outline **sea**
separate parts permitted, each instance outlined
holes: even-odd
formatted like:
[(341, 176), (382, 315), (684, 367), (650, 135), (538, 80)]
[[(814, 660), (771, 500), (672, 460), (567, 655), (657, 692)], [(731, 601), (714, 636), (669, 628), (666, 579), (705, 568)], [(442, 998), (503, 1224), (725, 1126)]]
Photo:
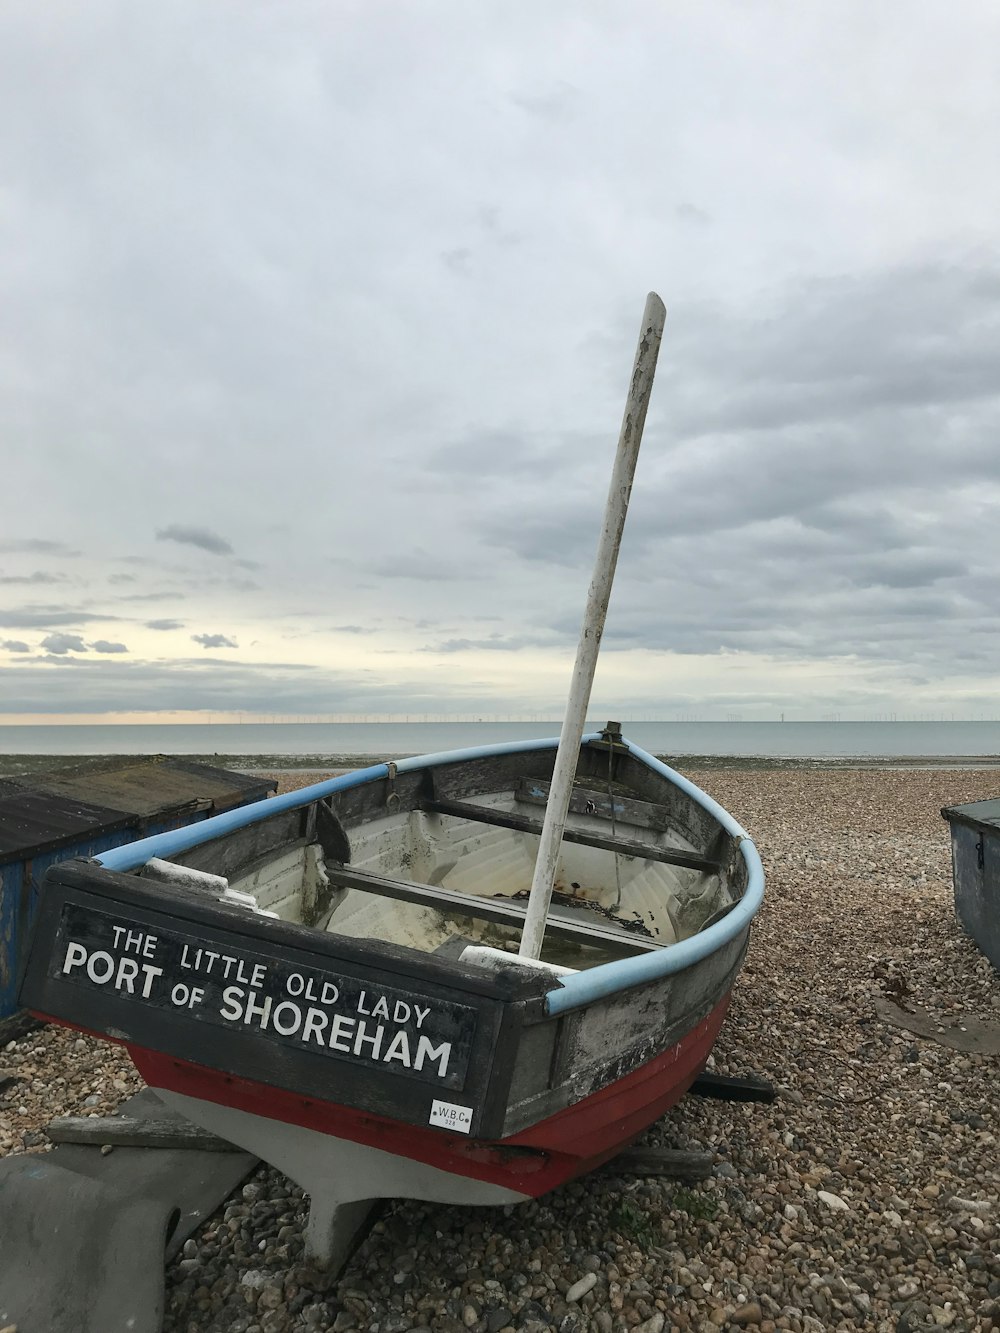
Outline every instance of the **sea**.
[[(398, 721), (315, 723), (229, 723), (128, 725), (0, 725), (0, 773), (35, 768), (44, 760), (100, 755), (175, 755), (227, 761), (233, 767), (329, 768), (378, 759), (399, 758), (495, 743), (559, 736), (560, 721)], [(924, 761), (935, 768), (963, 761), (1000, 767), (1000, 720), (972, 721), (694, 721), (636, 720), (622, 722), (626, 737), (649, 752), (669, 758), (692, 758), (830, 762), (868, 761), (881, 763)], [(600, 730), (605, 719), (588, 722), (588, 730)]]

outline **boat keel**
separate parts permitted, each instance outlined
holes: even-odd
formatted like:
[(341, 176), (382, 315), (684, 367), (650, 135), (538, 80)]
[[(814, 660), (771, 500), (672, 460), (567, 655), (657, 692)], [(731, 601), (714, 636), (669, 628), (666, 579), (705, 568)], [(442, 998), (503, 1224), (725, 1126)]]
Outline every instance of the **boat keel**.
[(348, 1261), (372, 1212), (384, 1199), (402, 1197), (467, 1206), (493, 1206), (523, 1202), (532, 1196), (494, 1183), (458, 1175), (425, 1163), (298, 1125), (275, 1120), (232, 1107), (160, 1088), (156, 1091), (165, 1104), (202, 1127), (264, 1159), (298, 1184), (311, 1198), (305, 1238), (306, 1260), (335, 1277)]
[(305, 1234), (305, 1260), (331, 1277), (338, 1276), (367, 1231), (382, 1203), (379, 1199), (365, 1199), (344, 1203), (326, 1191), (311, 1196), (310, 1208)]

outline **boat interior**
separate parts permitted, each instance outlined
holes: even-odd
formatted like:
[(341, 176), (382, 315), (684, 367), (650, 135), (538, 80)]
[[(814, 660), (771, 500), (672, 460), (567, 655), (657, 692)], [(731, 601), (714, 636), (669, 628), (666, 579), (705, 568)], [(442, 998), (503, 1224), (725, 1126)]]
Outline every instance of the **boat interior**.
[[(285, 827), (262, 848), (259, 836), (240, 851), (237, 832), (178, 857), (175, 871), (162, 862), (149, 862), (141, 874), (162, 879), (198, 872), (224, 876), (217, 887), (256, 911), (351, 938), (374, 940), (488, 966), (515, 958), (520, 940), (548, 790), (548, 780), (530, 775), (459, 798), (436, 789), (399, 794), (391, 780), (359, 816), (350, 819), (324, 800), (270, 823)], [(557, 970), (578, 970), (670, 946), (719, 920), (738, 900), (729, 837), (712, 821), (710, 847), (704, 847), (706, 820), (681, 821), (675, 809), (578, 776), (572, 793), (540, 963)]]

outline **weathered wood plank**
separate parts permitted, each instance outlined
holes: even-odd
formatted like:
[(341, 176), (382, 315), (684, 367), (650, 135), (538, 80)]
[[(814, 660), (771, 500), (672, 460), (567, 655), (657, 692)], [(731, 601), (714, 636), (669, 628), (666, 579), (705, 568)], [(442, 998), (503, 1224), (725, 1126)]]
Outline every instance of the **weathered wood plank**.
[[(581, 815), (591, 815), (609, 820), (613, 817), (625, 823), (663, 833), (677, 826), (666, 806), (602, 790), (587, 788), (575, 785), (570, 799), (569, 812)], [(518, 784), (514, 794), (517, 801), (544, 807), (548, 799), (550, 783), (543, 779), (524, 778)]]
[(958, 1017), (937, 1017), (912, 1002), (908, 1009), (903, 1009), (890, 998), (876, 997), (875, 1008), (880, 1018), (899, 1028), (952, 1049), (984, 1055), (1000, 1055), (1000, 1021), (979, 1018), (971, 1014), (963, 1014)]
[[(515, 928), (523, 926), (527, 902), (500, 898), (486, 899), (442, 888), (389, 877), (351, 866), (328, 865), (325, 869), (332, 885), (358, 889), (403, 901), (414, 902), (437, 910), (448, 916), (461, 916), (487, 920)], [(573, 939), (583, 944), (613, 944), (617, 947), (639, 953), (665, 947), (650, 938), (611, 925), (605, 926), (582, 921), (573, 923), (551, 915), (547, 925), (547, 934)]]
[[(696, 854), (669, 848), (663, 848), (566, 827), (563, 831), (563, 841), (588, 846), (631, 856), (716, 874), (721, 868), (719, 862)], [(423, 802), (421, 808), (427, 811), (471, 820), (538, 836), (541, 832), (541, 821), (469, 802), (441, 798)]]
[(604, 1170), (609, 1174), (624, 1174), (646, 1176), (662, 1176), (683, 1179), (704, 1179), (711, 1176), (713, 1158), (709, 1152), (650, 1147), (633, 1147), (624, 1150), (605, 1165)]
[(689, 1089), (690, 1094), (716, 1099), (734, 1101), (774, 1102), (776, 1096), (776, 1089), (770, 1081), (755, 1077), (730, 1077), (704, 1071), (696, 1079)]
[(243, 876), (257, 864), (278, 850), (308, 841), (307, 831), (303, 831), (303, 816), (300, 810), (290, 810), (272, 817), (261, 823), (248, 826), (211, 843), (194, 847), (176, 858), (177, 862), (192, 869), (218, 874), (231, 882)]
[(108, 1117), (58, 1117), (45, 1128), (49, 1139), (55, 1143), (89, 1144), (100, 1146), (181, 1149), (186, 1148), (200, 1151), (243, 1152), (237, 1146), (191, 1123), (173, 1118), (167, 1119), (137, 1118), (117, 1115)]

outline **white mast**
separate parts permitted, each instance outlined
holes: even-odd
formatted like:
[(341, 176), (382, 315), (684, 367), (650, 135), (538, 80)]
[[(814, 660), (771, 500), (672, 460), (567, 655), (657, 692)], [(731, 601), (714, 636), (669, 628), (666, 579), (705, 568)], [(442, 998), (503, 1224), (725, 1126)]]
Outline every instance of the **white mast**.
[(652, 292), (647, 297), (598, 548), (579, 641), (571, 687), (557, 752), (519, 951), (521, 957), (539, 958), (566, 818), (626, 514), (665, 321), (665, 308), (659, 296)]

